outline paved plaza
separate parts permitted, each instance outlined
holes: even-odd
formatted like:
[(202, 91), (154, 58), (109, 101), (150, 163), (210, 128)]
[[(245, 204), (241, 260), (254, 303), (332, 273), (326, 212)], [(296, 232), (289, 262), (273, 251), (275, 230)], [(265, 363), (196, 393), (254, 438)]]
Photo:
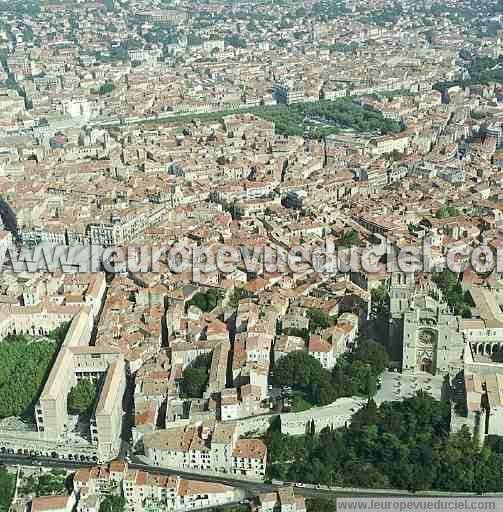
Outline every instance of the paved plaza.
[(379, 406), (382, 402), (389, 401), (397, 401), (414, 397), (419, 390), (423, 390), (437, 400), (441, 399), (443, 380), (443, 376), (434, 376), (424, 372), (420, 372), (413, 374), (405, 374), (390, 372), (384, 372), (381, 376), (381, 387), (378, 391), (375, 397), (375, 401)]

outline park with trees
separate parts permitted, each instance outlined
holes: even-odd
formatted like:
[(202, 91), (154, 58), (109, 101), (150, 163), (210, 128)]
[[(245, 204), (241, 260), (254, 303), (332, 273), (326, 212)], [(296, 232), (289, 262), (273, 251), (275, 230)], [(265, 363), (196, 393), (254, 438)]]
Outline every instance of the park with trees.
[(6, 337), (0, 344), (0, 419), (12, 416), (19, 416), (32, 421), (34, 404), (46, 378), (59, 345), (49, 338), (39, 339), (20, 335)]
[(441, 219), (458, 216), (460, 213), (458, 209), (454, 207), (450, 206), (440, 208), (436, 213), (435, 216), (437, 219)]
[(109, 81), (107, 81), (99, 87), (98, 92), (98, 94), (103, 95), (110, 94), (115, 88), (115, 86), (113, 82)]
[[(285, 136), (296, 136), (319, 140), (342, 131), (353, 131), (359, 133), (365, 133), (371, 136), (398, 133), (404, 130), (405, 126), (400, 122), (384, 118), (382, 113), (355, 103), (351, 97), (333, 100), (321, 100), (313, 102), (288, 105), (266, 105), (237, 110), (214, 112), (199, 114), (183, 114), (179, 116), (174, 116), (168, 120), (163, 120), (163, 124), (167, 123), (176, 125), (185, 124), (196, 119), (203, 121), (221, 121), (224, 117), (233, 113), (250, 113), (275, 123), (275, 130), (277, 134)], [(145, 125), (159, 125), (158, 119), (141, 123)]]
[[(285, 136), (304, 136), (314, 139), (321, 139), (327, 136), (350, 130), (371, 135), (399, 133), (405, 129), (403, 123), (384, 118), (383, 114), (368, 107), (364, 107), (354, 102), (351, 97), (333, 100), (323, 100), (307, 103), (301, 103), (290, 105), (272, 105), (252, 107), (246, 110), (240, 110), (235, 112), (248, 112), (275, 123), (275, 130), (277, 134)], [(205, 121), (218, 121), (233, 111), (226, 111), (192, 115), (182, 115), (168, 120), (174, 124), (185, 123), (195, 118)], [(153, 121), (149, 124), (155, 124), (159, 121)]]
[(265, 436), (269, 460), (268, 469), (270, 477), (286, 481), (369, 488), (396, 488), (414, 491), (429, 490), (460, 492), (496, 492), (500, 489), (503, 476), (503, 453), (501, 446), (480, 448), (466, 427), (450, 435), (450, 404), (446, 401), (437, 401), (420, 391), (416, 397), (399, 402), (385, 402), (378, 408), (371, 398), (365, 407), (354, 414), (351, 424), (337, 430), (327, 428), (317, 435), (291, 436), (281, 434), (278, 423), (273, 424)]
[(219, 290), (213, 288), (209, 288), (206, 292), (199, 292), (194, 295), (187, 303), (187, 308), (194, 306), (198, 307), (201, 311), (206, 312), (210, 312), (217, 306), (220, 301), (222, 297), (222, 292)]
[(315, 102), (272, 107), (258, 107), (253, 111), (257, 115), (271, 121), (274, 121), (277, 133), (290, 136), (303, 136), (307, 131), (312, 138), (319, 138), (329, 135), (338, 133), (342, 130), (352, 130), (363, 133), (378, 134), (400, 133), (404, 128), (401, 123), (387, 119), (379, 112), (367, 107), (363, 107), (353, 102), (352, 98), (340, 98), (334, 101), (322, 100)]
[(466, 75), (463, 79), (439, 82), (434, 85), (434, 88), (444, 94), (449, 88), (457, 86), (462, 87), (467, 87), (481, 84), (486, 85), (492, 82), (503, 82), (503, 57), (500, 56), (496, 58), (476, 55), (465, 50), (461, 50), (459, 57), (465, 61)]
[(385, 349), (381, 344), (369, 339), (365, 339), (360, 342), (356, 351), (342, 355), (338, 360), (334, 369), (330, 371), (323, 368), (319, 361), (304, 351), (295, 351), (280, 359), (274, 369), (274, 383), (280, 387), (291, 387), (294, 392), (303, 398), (303, 405), (305, 410), (305, 402), (314, 406), (322, 406), (330, 404), (341, 397), (358, 395), (371, 398), (377, 391), (377, 378), (389, 364), (389, 359)]

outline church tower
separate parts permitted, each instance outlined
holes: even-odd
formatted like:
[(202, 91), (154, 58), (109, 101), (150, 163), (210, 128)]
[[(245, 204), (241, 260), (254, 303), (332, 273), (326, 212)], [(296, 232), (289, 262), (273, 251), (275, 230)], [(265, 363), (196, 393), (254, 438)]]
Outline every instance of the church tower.
[(397, 270), (392, 272), (389, 294), (390, 302), (390, 324), (389, 328), (390, 344), (393, 353), (401, 352), (402, 348), (401, 346), (403, 335), (403, 321), (404, 315), (409, 307), (416, 286), (414, 273), (408, 273)]

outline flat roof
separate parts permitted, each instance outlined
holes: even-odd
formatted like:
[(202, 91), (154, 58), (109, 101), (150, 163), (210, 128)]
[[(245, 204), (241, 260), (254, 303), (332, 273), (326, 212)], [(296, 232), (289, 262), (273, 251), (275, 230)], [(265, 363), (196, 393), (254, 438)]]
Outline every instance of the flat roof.
[(487, 328), (503, 328), (503, 315), (495, 296), (489, 289), (475, 286), (469, 289), (474, 302), (479, 312), (480, 316), (484, 321)]

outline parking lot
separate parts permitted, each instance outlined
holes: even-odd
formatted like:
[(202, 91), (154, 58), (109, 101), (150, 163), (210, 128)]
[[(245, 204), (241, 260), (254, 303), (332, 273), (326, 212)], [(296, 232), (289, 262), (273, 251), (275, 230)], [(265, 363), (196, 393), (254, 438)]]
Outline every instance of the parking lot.
[[(441, 400), (443, 384), (443, 376), (435, 376), (425, 372), (418, 372), (414, 374), (402, 374), (399, 372), (386, 371), (381, 374), (380, 379), (381, 385), (374, 397), (376, 404), (379, 405), (384, 402), (397, 401), (401, 401), (405, 399), (414, 397), (419, 390), (423, 390), (437, 400)], [(271, 411), (293, 412), (291, 408), (284, 405), (292, 405), (294, 393), (290, 390), (270, 387), (269, 391), (270, 399), (273, 405)], [(361, 408), (366, 404), (367, 399), (363, 397), (353, 397)]]
[(416, 395), (417, 391), (422, 390), (426, 392), (437, 400), (441, 399), (443, 380), (443, 376), (434, 376), (424, 372), (420, 372), (413, 374), (405, 374), (390, 372), (384, 372), (381, 376), (381, 387), (375, 396), (375, 400), (378, 405), (383, 402), (388, 401), (397, 401), (412, 397)]

